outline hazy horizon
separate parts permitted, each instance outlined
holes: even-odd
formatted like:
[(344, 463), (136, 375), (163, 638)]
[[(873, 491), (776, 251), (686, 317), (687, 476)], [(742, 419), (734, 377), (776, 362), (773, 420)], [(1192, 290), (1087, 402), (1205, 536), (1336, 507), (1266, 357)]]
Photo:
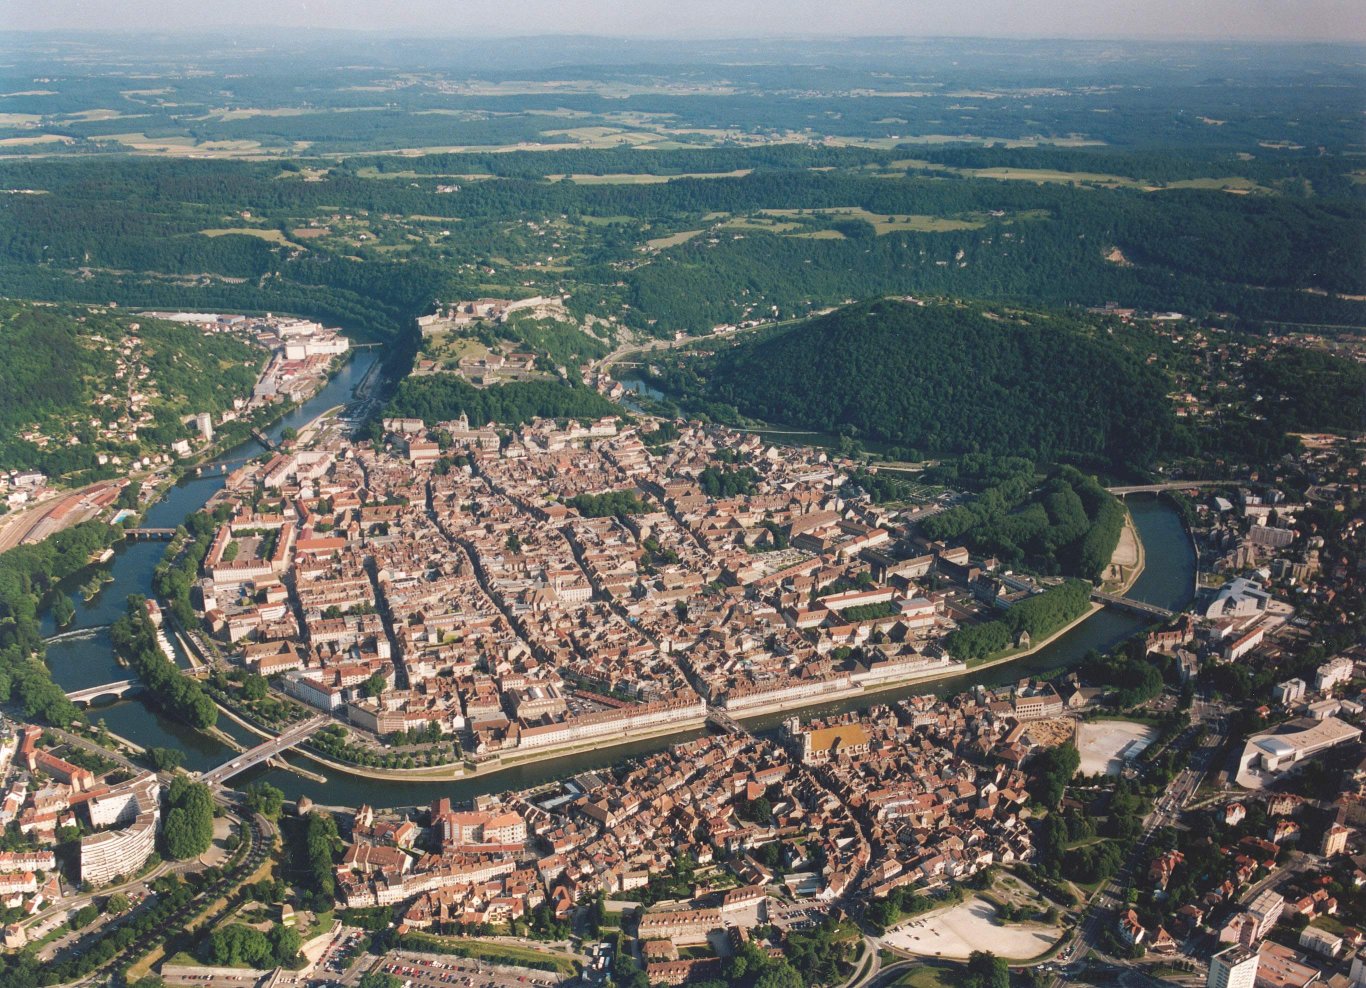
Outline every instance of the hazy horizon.
[(1187, 0), (1099, 1), (1081, 7), (1066, 0), (1038, 0), (1029, 4), (991, 0), (966, 9), (951, 0), (866, 0), (838, 5), (811, 0), (756, 0), (743, 6), (717, 0), (699, 0), (683, 5), (646, 0), (625, 3), (620, 0), (460, 0), (450, 3), (428, 0), (386, 4), (356, 0), (226, 0), (207, 11), (167, 0), (11, 0), (0, 14), (0, 29), (30, 32), (147, 32), (184, 34), (284, 29), (350, 32), (388, 36), (508, 38), (522, 36), (568, 36), (662, 40), (814, 39), (848, 37), (947, 37), (1035, 40), (1262, 42), (1366, 42), (1366, 18), (1355, 0), (1207, 0), (1193, 4)]

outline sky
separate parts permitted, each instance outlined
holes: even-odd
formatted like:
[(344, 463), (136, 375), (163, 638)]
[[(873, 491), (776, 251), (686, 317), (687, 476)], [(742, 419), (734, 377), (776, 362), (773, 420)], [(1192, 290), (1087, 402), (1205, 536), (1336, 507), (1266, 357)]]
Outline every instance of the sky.
[(773, 36), (953, 36), (1049, 38), (1366, 41), (1366, 4), (1361, 0), (0, 0), (0, 30), (72, 30), (197, 31), (277, 26), (296, 29), (329, 28), (427, 37), (446, 35), (507, 36), (561, 34), (650, 37), (721, 38)]

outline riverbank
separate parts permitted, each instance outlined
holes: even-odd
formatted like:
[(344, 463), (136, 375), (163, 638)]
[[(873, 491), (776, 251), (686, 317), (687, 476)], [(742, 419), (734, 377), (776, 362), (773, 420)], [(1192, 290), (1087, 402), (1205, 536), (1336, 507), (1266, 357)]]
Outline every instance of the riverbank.
[[(550, 758), (610, 748), (698, 730), (705, 726), (707, 717), (703, 716), (643, 730), (629, 731), (529, 751), (519, 757), (516, 751), (484, 763), (475, 763), (466, 759), (444, 765), (396, 769), (373, 768), (335, 761), (302, 745), (291, 750), (314, 763), (357, 778), (394, 782), (432, 782), (457, 781), (495, 774), (500, 771), (529, 765)], [(242, 717), (220, 702), (214, 701), (217, 708), (232, 721), (264, 741), (275, 736)], [(326, 778), (286, 762), (287, 769), (314, 781), (326, 783)]]
[[(1126, 509), (1125, 527), (1110, 565), (1116, 565), (1115, 561), (1122, 553), (1132, 561), (1126, 579), (1111, 591), (1121, 595), (1125, 594), (1134, 587), (1146, 566), (1146, 553), (1132, 516)], [(1029, 656), (1046, 647), (1103, 609), (1105, 605), (1093, 601), (1086, 611), (1042, 640), (1026, 649), (1012, 650), (1002, 655), (968, 667), (965, 672), (976, 672)], [(1125, 545), (1125, 534), (1131, 542), (1129, 546)]]
[(964, 662), (954, 662), (940, 667), (871, 684), (856, 684), (848, 688), (822, 694), (817, 698), (805, 697), (788, 703), (778, 702), (748, 707), (741, 711), (725, 710), (728, 715), (740, 722), (781, 713), (793, 713), (823, 705), (905, 688), (919, 682), (950, 678), (969, 672), (970, 668)]
[[(204, 466), (222, 459), (235, 450), (255, 440), (251, 429), (258, 429), (263, 432), (278, 425), (291, 413), (301, 409), (324, 392), (354, 359), (357, 351), (351, 347), (342, 358), (335, 361), (318, 383), (317, 388), (301, 401), (274, 402), (264, 408), (268, 414), (235, 420), (209, 444), (195, 453), (191, 459), (173, 465), (164, 476), (154, 470), (143, 478), (133, 477), (143, 482), (154, 477), (159, 478), (139, 510), (139, 515), (161, 500), (171, 488), (185, 481), (199, 477)], [(373, 364), (367, 371), (367, 376), (375, 369)], [(248, 427), (244, 434), (241, 430), (242, 424)]]
[[(479, 778), (557, 758), (687, 733), (705, 727), (705, 717), (638, 732), (629, 732), (517, 754), (515, 751), (485, 763), (464, 761), (443, 766), (402, 769), (377, 769), (337, 762), (304, 747), (293, 749), (301, 756), (317, 764), (354, 777), (391, 782), (454, 782)], [(1086, 611), (1038, 642), (972, 665), (961, 662), (874, 684), (853, 686), (812, 697), (802, 697), (793, 701), (759, 704), (740, 711), (724, 711), (740, 723), (781, 714), (800, 714), (829, 704), (875, 697), (879, 694), (902, 690), (921, 682), (950, 680), (981, 672), (1038, 654), (1105, 608), (1103, 604), (1091, 602)], [(1131, 540), (1133, 564), (1119, 592), (1131, 589), (1145, 568), (1146, 558), (1143, 543), (1130, 514), (1126, 511), (1126, 529)], [(219, 709), (252, 733), (265, 739), (271, 736), (220, 705)], [(289, 768), (304, 774), (296, 765)]]
[(1112, 585), (1108, 582), (1102, 585), (1109, 592), (1124, 595), (1134, 586), (1146, 566), (1146, 553), (1142, 540), (1139, 536), (1131, 514), (1126, 505), (1125, 510), (1125, 523), (1118, 542), (1110, 560), (1109, 568), (1112, 572), (1117, 571), (1122, 576), (1118, 583)]

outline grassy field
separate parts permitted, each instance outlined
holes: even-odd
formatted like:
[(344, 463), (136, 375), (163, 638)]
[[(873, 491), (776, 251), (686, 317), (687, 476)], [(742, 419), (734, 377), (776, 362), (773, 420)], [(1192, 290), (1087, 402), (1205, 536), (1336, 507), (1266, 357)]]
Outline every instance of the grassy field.
[(207, 229), (199, 231), (202, 236), (215, 237), (233, 235), (240, 235), (253, 236), (271, 242), (294, 247), (300, 246), (287, 239), (279, 229), (264, 228), (238, 227), (236, 228), (223, 228)]
[(550, 174), (545, 177), (551, 181), (558, 181), (567, 177), (576, 184), (589, 185), (634, 184), (661, 184), (678, 179), (718, 179), (743, 177), (751, 173), (753, 169), (738, 169), (730, 172), (718, 173), (686, 173), (671, 175), (636, 173), (590, 174)]
[(1166, 183), (1162, 189), (1206, 189), (1219, 190), (1237, 193), (1254, 193), (1274, 194), (1274, 190), (1270, 189), (1244, 177), (1236, 176), (1215, 178), (1203, 178), (1183, 180)]
[(45, 133), (39, 133), (32, 136), (13, 137), (0, 139), (0, 146), (9, 147), (59, 143), (68, 144), (73, 143), (72, 138), (60, 135)]
[(735, 217), (726, 220), (720, 224), (721, 228), (733, 230), (767, 232), (776, 234), (789, 232), (800, 228), (800, 223), (781, 221), (765, 217)]
[[(231, 158), (259, 156), (262, 152), (262, 144), (252, 140), (230, 140), (199, 142), (194, 137), (178, 137), (152, 138), (140, 132), (122, 134), (105, 135), (101, 140), (116, 142), (140, 153), (154, 153), (183, 156), (191, 155), (198, 158)], [(308, 147), (307, 142), (294, 142), (292, 151), (303, 151)], [(281, 150), (272, 150), (272, 154), (282, 154)]]
[(986, 223), (975, 219), (960, 219), (918, 214), (874, 214), (860, 207), (829, 207), (809, 210), (783, 209), (763, 210), (764, 215), (788, 217), (817, 214), (835, 220), (862, 220), (871, 224), (879, 235), (902, 231), (921, 232), (950, 232), (983, 228)]
[(436, 360), (441, 362), (458, 361), (466, 357), (484, 357), (488, 352), (488, 348), (480, 341), (470, 336), (463, 335), (457, 332), (443, 332), (423, 339), (417, 359)]
[(958, 982), (955, 975), (947, 969), (923, 965), (901, 975), (903, 976), (893, 983), (900, 988), (950, 988)]
[(662, 250), (685, 243), (703, 232), (699, 229), (689, 231), (683, 231), (663, 237), (648, 240), (645, 245), (647, 249), (654, 251)]
[(372, 179), (431, 179), (436, 178), (469, 181), (487, 180), (495, 177), (489, 174), (467, 173), (445, 173), (419, 172), (412, 170), (390, 171), (381, 171), (373, 166), (366, 166), (356, 170), (356, 175), (361, 178)]
[(1077, 185), (1086, 184), (1094, 184), (1116, 188), (1149, 188), (1145, 184), (1127, 177), (1102, 173), (1084, 172), (1067, 172), (1048, 169), (1036, 169), (1002, 167), (982, 169), (962, 169), (962, 173), (975, 177), (1011, 181), (1029, 181), (1041, 183), (1056, 183)]
[(1076, 185), (1097, 185), (1109, 188), (1127, 188), (1153, 192), (1169, 189), (1196, 189), (1219, 190), (1237, 193), (1258, 193), (1275, 194), (1273, 190), (1242, 176), (1206, 177), (1174, 181), (1157, 185), (1124, 176), (1108, 173), (1003, 167), (991, 168), (956, 168), (918, 159), (902, 159), (889, 164), (890, 171), (879, 172), (884, 177), (894, 177), (895, 172), (922, 171), (959, 175), (963, 177)]

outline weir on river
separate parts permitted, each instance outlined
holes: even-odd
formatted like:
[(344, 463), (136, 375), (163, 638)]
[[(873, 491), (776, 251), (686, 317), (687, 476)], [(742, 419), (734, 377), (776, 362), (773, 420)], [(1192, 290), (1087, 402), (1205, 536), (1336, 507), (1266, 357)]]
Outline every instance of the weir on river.
[[(231, 780), (237, 788), (259, 778), (271, 782), (292, 799), (305, 795), (320, 805), (422, 806), (442, 796), (461, 801), (481, 794), (534, 786), (608, 765), (702, 734), (698, 730), (549, 758), (457, 782), (410, 782), (367, 779), (330, 769), (325, 782), (311, 781), (281, 769), (259, 766)], [(150, 594), (153, 571), (166, 548), (162, 542), (121, 543), (109, 568), (115, 581), (92, 601), (78, 604), (73, 626), (60, 632), (45, 614), (45, 633), (52, 636), (46, 655), (55, 680), (69, 692), (127, 678), (128, 673), (115, 663), (107, 627), (122, 614), (128, 594)], [(977, 682), (997, 686), (1027, 675), (1060, 670), (1079, 664), (1089, 649), (1107, 650), (1145, 625), (1144, 619), (1107, 608), (1098, 612), (1034, 654), (1002, 665), (810, 708), (744, 721), (747, 728), (760, 733), (774, 731), (785, 716), (825, 714), (889, 703), (907, 695), (960, 691)], [(1152, 495), (1131, 495), (1126, 501), (1144, 545), (1147, 565), (1127, 597), (1177, 611), (1190, 600), (1196, 566), (1190, 541), (1175, 510)], [(226, 744), (155, 713), (142, 698), (132, 697), (90, 710), (92, 720), (104, 720), (111, 731), (145, 747), (170, 747), (185, 751), (187, 769), (203, 772), (223, 763), (232, 753)], [(345, 402), (378, 359), (373, 350), (358, 353), (318, 395), (284, 417), (270, 432), (275, 438), (286, 425), (298, 428), (326, 410)], [(222, 473), (207, 471), (176, 486), (146, 512), (143, 525), (175, 527), (205, 503), (223, 484)], [(249, 749), (261, 741), (227, 718), (220, 718), (219, 728)], [(249, 442), (226, 452), (219, 461), (236, 461), (265, 451), (259, 444)], [(309, 763), (296, 753), (283, 756), (306, 767)], [(176, 654), (181, 666), (188, 665), (184, 655)]]
[(102, 631), (107, 630), (107, 624), (89, 627), (83, 627), (63, 632), (44, 639), (44, 645), (50, 645), (64, 641), (81, 640), (89, 640), (95, 638)]

